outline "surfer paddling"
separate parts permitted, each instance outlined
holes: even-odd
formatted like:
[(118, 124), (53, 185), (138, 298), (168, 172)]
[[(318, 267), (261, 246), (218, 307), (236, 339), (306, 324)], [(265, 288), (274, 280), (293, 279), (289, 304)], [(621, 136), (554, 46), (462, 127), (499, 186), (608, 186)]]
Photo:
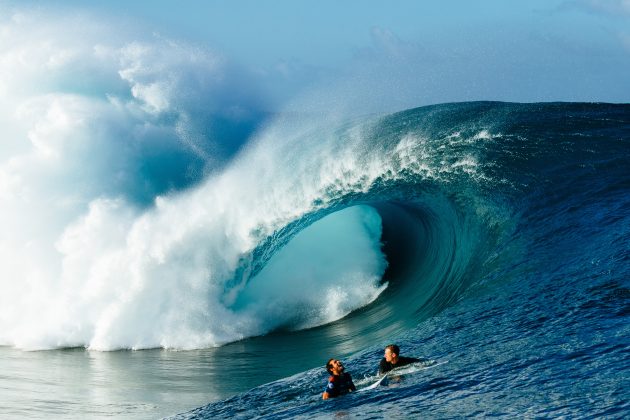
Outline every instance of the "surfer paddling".
[(393, 369), (413, 363), (421, 361), (421, 359), (410, 357), (399, 356), (400, 349), (396, 344), (392, 344), (385, 347), (384, 357), (381, 361), (379, 367), (379, 374), (383, 374), (388, 372)]
[(326, 389), (323, 393), (322, 398), (325, 400), (332, 397), (335, 397), (346, 394), (352, 391), (356, 391), (356, 388), (353, 382), (350, 374), (345, 372), (345, 369), (341, 361), (331, 358), (326, 365), (326, 370), (331, 375), (327, 384)]

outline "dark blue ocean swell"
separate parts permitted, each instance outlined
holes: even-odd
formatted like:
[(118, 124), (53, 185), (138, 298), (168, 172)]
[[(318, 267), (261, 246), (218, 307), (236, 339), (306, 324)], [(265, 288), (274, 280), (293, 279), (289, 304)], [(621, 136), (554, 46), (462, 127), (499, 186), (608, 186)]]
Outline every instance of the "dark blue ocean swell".
[[(390, 264), (384, 279), (391, 285), (375, 302), (330, 325), (304, 331), (278, 333), (223, 347), (228, 355), (236, 350), (258, 356), (266, 349), (276, 349), (275, 358), (261, 358), (269, 378), (286, 377), (190, 412), (180, 417), (286, 418), (343, 415), (362, 417), (457, 417), (461, 416), (626, 417), (630, 411), (629, 378), (630, 250), (630, 105), (591, 104), (531, 104), (467, 103), (421, 108), (385, 117), (373, 132), (374, 143), (382, 145), (413, 132), (427, 138), (439, 153), (432, 158), (455, 161), (464, 155), (473, 156), (478, 164), (472, 173), (457, 171), (430, 180), (415, 174), (375, 183), (368, 193), (342, 197), (323, 213), (357, 204), (369, 204), (378, 210), (383, 222), (383, 250)], [(348, 370), (361, 385), (373, 376), (384, 345), (395, 340), (406, 353), (447, 363), (401, 377), (395, 384), (325, 402), (319, 398), (326, 376), (320, 365), (329, 357), (343, 357)], [(292, 368), (293, 364), (314, 367), (300, 372)], [(273, 239), (262, 245), (272, 254)], [(318, 220), (318, 216), (309, 215), (305, 225)], [(300, 229), (300, 220), (286, 230)]]

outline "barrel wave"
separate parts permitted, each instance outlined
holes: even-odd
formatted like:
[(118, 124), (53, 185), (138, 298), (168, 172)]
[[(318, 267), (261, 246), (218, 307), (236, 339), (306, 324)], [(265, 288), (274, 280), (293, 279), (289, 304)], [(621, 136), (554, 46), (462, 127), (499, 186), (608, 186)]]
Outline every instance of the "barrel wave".
[[(290, 365), (325, 361), (329, 357), (346, 357), (348, 370), (362, 383), (373, 375), (384, 345), (395, 340), (406, 353), (448, 363), (402, 379), (398, 386), (322, 404), (318, 399), (326, 373), (317, 368), (259, 387), (238, 396), (191, 411), (180, 417), (259, 416), (272, 418), (315, 417), (343, 412), (360, 414), (443, 417), (480, 414), (553, 416), (583, 414), (619, 416), (628, 411), (626, 383), (629, 300), (628, 265), (629, 222), (628, 213), (630, 108), (626, 105), (594, 104), (511, 104), (486, 102), (442, 105), (415, 109), (337, 129), (335, 145), (343, 152), (352, 150), (351, 167), (323, 187), (309, 211), (262, 241), (250, 268), (253, 275), (304, 229), (316, 229), (325, 219), (358, 206), (378, 213), (382, 230), (378, 244), (387, 264), (379, 284), (386, 286), (375, 299), (334, 322), (302, 331), (280, 331), (225, 348), (264, 354), (270, 349), (269, 364), (280, 354), (283, 360), (281, 369), (265, 368), (271, 377), (296, 372)], [(330, 151), (317, 130), (312, 147), (336, 162), (348, 162)], [(329, 172), (308, 172), (319, 180)]]
[[(30, 278), (28, 282), (12, 282), (3, 296), (3, 326), (0, 342), (24, 349), (87, 347), (94, 350), (165, 348), (191, 349), (212, 347), (280, 330), (300, 330), (327, 324), (360, 309), (361, 316), (354, 315), (340, 325), (368, 326), (352, 333), (361, 344), (372, 341), (379, 330), (369, 325), (384, 324), (383, 334), (390, 333), (392, 325), (417, 321), (416, 313), (434, 313), (455, 300), (473, 276), (481, 244), (492, 247), (496, 234), (487, 232), (486, 226), (501, 223), (501, 209), (478, 193), (483, 184), (491, 183), (478, 159), (480, 144), (495, 141), (487, 128), (475, 128), (464, 112), (444, 107), (418, 110), (383, 118), (343, 119), (280, 117), (257, 137), (222, 171), (185, 190), (156, 197), (154, 205), (144, 209), (123, 196), (100, 196), (87, 202), (87, 211), (50, 228), (50, 236), (24, 236), (21, 230), (5, 244), (8, 278)], [(383, 307), (407, 307), (408, 315)], [(446, 113), (453, 119), (447, 124), (438, 120)], [(34, 243), (41, 254), (24, 251)], [(396, 301), (395, 296), (411, 299), (410, 305)], [(386, 289), (382, 299), (367, 308)], [(348, 347), (357, 343), (340, 338)], [(472, 240), (480, 234), (484, 241)]]
[[(216, 398), (239, 392), (237, 396), (179, 415), (183, 417), (318, 417), (346, 411), (363, 417), (386, 415), (446, 417), (484, 415), (573, 416), (579, 414), (616, 417), (628, 412), (628, 350), (630, 207), (630, 109), (629, 105), (567, 103), (528, 104), (477, 102), (429, 106), (387, 115), (351, 119), (328, 115), (288, 115), (275, 118), (222, 167), (200, 182), (156, 198), (154, 205), (141, 207), (122, 197), (100, 197), (90, 202), (86, 213), (62, 226), (46, 274), (36, 273), (29, 277), (41, 287), (39, 293), (15, 284), (1, 298), (0, 343), (26, 349), (85, 347), (96, 350), (212, 348), (211, 359), (232, 361), (227, 373), (219, 363), (210, 370), (217, 383), (229, 380), (234, 386)], [(405, 353), (447, 363), (403, 378), (398, 385), (321, 403), (319, 395), (326, 378), (321, 367), (329, 357), (343, 358), (359, 385), (373, 375), (385, 345), (396, 341)]]

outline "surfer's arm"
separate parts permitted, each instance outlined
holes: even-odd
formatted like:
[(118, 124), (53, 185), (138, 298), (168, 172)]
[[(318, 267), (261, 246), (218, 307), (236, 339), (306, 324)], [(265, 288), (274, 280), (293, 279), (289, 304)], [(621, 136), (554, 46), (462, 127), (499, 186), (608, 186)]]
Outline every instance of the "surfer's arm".
[(324, 391), (322, 395), (322, 399), (325, 400), (327, 400), (329, 397), (329, 395), (327, 391)]

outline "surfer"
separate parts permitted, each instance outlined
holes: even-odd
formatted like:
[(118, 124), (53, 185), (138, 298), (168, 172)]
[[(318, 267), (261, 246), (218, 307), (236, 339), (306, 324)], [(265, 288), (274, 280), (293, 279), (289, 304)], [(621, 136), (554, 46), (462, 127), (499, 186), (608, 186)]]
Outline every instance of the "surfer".
[(344, 372), (345, 369), (341, 361), (331, 358), (326, 365), (327, 372), (331, 374), (327, 384), (326, 389), (323, 393), (322, 398), (325, 400), (331, 397), (336, 397), (347, 393), (351, 391), (356, 391), (356, 388), (349, 373)]
[(421, 361), (421, 360), (416, 358), (410, 357), (399, 356), (400, 349), (396, 344), (392, 344), (385, 347), (384, 357), (381, 361), (379, 367), (379, 374), (383, 374), (393, 369), (413, 363)]

